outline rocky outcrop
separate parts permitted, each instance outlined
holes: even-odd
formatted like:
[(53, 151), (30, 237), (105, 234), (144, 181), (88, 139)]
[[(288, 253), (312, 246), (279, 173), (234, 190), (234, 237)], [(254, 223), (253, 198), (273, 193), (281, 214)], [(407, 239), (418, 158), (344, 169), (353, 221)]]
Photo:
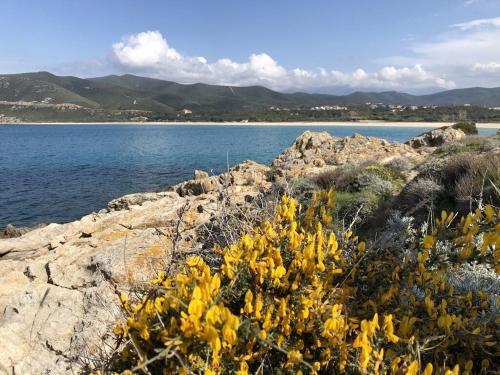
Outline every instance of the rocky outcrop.
[(206, 173), (196, 172), (191, 184), (201, 183), (202, 189), (193, 191), (183, 182), (168, 192), (131, 194), (110, 202), (107, 210), (89, 215), (78, 221), (66, 224), (53, 224), (30, 232), (18, 238), (0, 240), (0, 349), (0, 374), (66, 374), (81, 371), (87, 361), (95, 359), (103, 349), (115, 322), (121, 315), (114, 288), (126, 292), (143, 284), (159, 271), (168, 267), (179, 254), (196, 251), (201, 245), (197, 240), (197, 228), (206, 224), (217, 213), (221, 189), (226, 189), (232, 205), (243, 205), (248, 196), (255, 196), (270, 185), (265, 178), (269, 168), (249, 161), (230, 170), (228, 174), (210, 177)]
[(288, 179), (368, 159), (386, 161), (402, 156), (416, 159), (425, 157), (425, 149), (415, 149), (407, 145), (359, 135), (341, 138), (324, 133), (305, 132), (268, 167), (248, 160), (220, 175), (212, 176), (202, 171), (195, 171), (193, 179), (179, 184), (163, 192), (131, 194), (111, 201), (107, 209), (88, 215), (77, 221), (65, 224), (53, 224), (28, 232), (20, 237), (0, 240), (0, 374), (61, 374), (78, 373), (112, 346), (111, 328), (121, 316), (116, 290), (127, 292), (139, 288), (160, 270), (168, 269), (185, 255), (198, 252), (204, 244), (199, 231), (221, 213), (221, 196), (227, 197), (226, 203), (239, 209), (253, 201), (259, 194), (270, 190), (274, 179)]
[(124, 209), (128, 209), (133, 206), (141, 205), (146, 202), (153, 202), (163, 198), (169, 195), (169, 192), (160, 192), (156, 193), (139, 193), (126, 195), (122, 197), (115, 199), (108, 203), (108, 210), (113, 211), (119, 211)]
[(355, 163), (368, 159), (375, 159), (382, 163), (397, 157), (405, 157), (415, 159), (420, 159), (425, 155), (425, 151), (416, 150), (410, 146), (373, 137), (366, 137), (358, 134), (348, 137), (341, 138), (333, 136), (326, 132), (319, 133), (306, 131), (287, 149), (273, 161), (272, 166), (288, 177), (295, 177), (312, 173), (316, 173), (325, 167), (335, 167), (346, 164)]
[(450, 143), (461, 139), (467, 136), (461, 129), (457, 129), (452, 127), (444, 127), (442, 128), (434, 129), (424, 133), (407, 141), (406, 144), (414, 148), (431, 147), (437, 147), (442, 145), (446, 143)]
[(15, 117), (9, 116), (3, 115), (5, 114), (0, 114), (0, 124), (5, 124), (20, 123), (21, 121), (21, 120)]

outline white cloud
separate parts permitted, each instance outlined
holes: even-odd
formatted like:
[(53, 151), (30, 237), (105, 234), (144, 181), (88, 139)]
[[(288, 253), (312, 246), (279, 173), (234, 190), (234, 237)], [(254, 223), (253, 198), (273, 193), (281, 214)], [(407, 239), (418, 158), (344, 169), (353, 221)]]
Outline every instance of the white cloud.
[(426, 71), (420, 64), (409, 67), (400, 67), (388, 66), (374, 72), (368, 72), (360, 68), (349, 73), (321, 68), (315, 69), (287, 69), (281, 65), (269, 55), (265, 53), (251, 54), (247, 62), (236, 62), (227, 58), (223, 58), (211, 63), (204, 57), (192, 57), (184, 55), (171, 47), (159, 31), (148, 31), (129, 36), (112, 46), (112, 58), (124, 70), (147, 74), (161, 78), (184, 83), (190, 83), (199, 82), (242, 86), (258, 84), (263, 85), (276, 89), (313, 89), (339, 86), (355, 88), (396, 89), (448, 88), (455, 87), (454, 82)]
[(467, 6), (465, 7), (470, 6), (477, 2), (477, 0), (466, 0), (464, 3), (464, 5)]
[(118, 43), (113, 44), (112, 48), (114, 54), (118, 61), (124, 65), (134, 68), (141, 68), (161, 65), (168, 61), (169, 63), (180, 61), (183, 57), (174, 49), (169, 47), (167, 42), (158, 31), (148, 31), (133, 35), (128, 37)]
[(404, 56), (394, 56), (379, 60), (380, 63), (402, 65), (424, 65), (427, 71), (432, 71), (435, 75), (455, 82), (458, 87), (483, 86), (500, 86), (500, 80), (498, 64), (500, 60), (500, 17), (489, 18), (477, 19), (451, 25), (451, 31), (437, 36), (435, 40), (411, 44), (409, 48), (410, 53)]
[[(414, 61), (425, 64), (427, 66), (435, 66), (439, 65), (448, 66), (471, 66), (477, 63), (484, 63), (492, 61), (500, 61), (500, 25), (492, 29), (482, 30), (484, 29), (475, 30), (482, 25), (486, 25), (483, 20), (469, 21), (467, 24), (474, 24), (478, 26), (465, 26), (465, 23), (461, 25), (463, 32), (444, 37), (437, 41), (417, 44), (412, 47), (412, 51), (416, 54)], [(493, 22), (487, 25), (493, 25)]]
[(498, 62), (490, 62), (488, 63), (477, 63), (473, 66), (472, 70), (475, 71), (481, 71), (493, 73), (498, 72), (500, 72), (500, 63)]
[(458, 28), (462, 30), (468, 30), (476, 28), (488, 26), (495, 27), (495, 28), (500, 27), (500, 17), (496, 17), (494, 18), (482, 19), (478, 19), (462, 23), (460, 23), (452, 25), (454, 27)]

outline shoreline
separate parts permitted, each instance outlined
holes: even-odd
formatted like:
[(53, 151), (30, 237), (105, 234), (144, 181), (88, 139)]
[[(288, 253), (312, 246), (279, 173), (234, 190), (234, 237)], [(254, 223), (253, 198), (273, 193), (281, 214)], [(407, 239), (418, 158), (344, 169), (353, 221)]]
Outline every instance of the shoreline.
[[(201, 122), (107, 122), (32, 122), (4, 123), (0, 125), (16, 125), (20, 126), (33, 125), (43, 126), (50, 125), (67, 125), (71, 126), (88, 125), (96, 126), (105, 125), (140, 125), (171, 126), (265, 126), (314, 127), (322, 126), (327, 127), (361, 127), (365, 126), (380, 127), (417, 128), (436, 128), (453, 125), (456, 122), (390, 122), (365, 120), (357, 122), (338, 122), (334, 121), (328, 122), (303, 121), (293, 122)], [(486, 129), (500, 129), (500, 123), (476, 123), (477, 128)]]

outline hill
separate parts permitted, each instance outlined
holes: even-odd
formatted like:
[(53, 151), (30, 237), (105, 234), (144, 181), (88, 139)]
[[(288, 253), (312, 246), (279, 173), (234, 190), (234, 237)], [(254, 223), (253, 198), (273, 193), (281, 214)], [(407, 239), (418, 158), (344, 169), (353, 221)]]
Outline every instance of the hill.
[[(181, 109), (189, 109), (198, 116), (198, 120), (247, 118), (257, 113), (276, 107), (288, 109), (308, 109), (312, 106), (363, 105), (368, 102), (390, 105), (419, 106), (460, 106), (466, 104), (482, 107), (500, 107), (500, 88), (471, 88), (445, 91), (429, 95), (412, 95), (395, 91), (379, 92), (357, 92), (342, 96), (337, 95), (277, 92), (261, 86), (242, 87), (201, 84), (183, 84), (127, 74), (84, 79), (70, 76), (59, 76), (46, 72), (18, 74), (0, 75), (0, 115), (18, 118), (23, 121), (87, 121), (128, 120), (138, 117), (153, 119), (175, 119)], [(64, 104), (71, 104), (72, 106), (60, 106)]]

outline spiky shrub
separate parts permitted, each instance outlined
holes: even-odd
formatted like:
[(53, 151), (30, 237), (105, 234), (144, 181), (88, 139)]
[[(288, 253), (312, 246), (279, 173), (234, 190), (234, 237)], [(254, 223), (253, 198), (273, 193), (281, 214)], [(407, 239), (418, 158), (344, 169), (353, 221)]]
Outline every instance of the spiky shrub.
[(481, 155), (477, 155), (466, 153), (451, 157), (445, 165), (441, 173), (443, 185), (454, 189), (449, 189), (454, 194), (454, 198), (457, 203), (463, 202), (484, 201), (485, 203), (496, 204), (500, 203), (497, 193), (493, 186), (499, 185), (500, 179), (500, 155), (493, 153), (488, 153)]
[(466, 263), (479, 263), (500, 273), (500, 212), (489, 206), (470, 215), (453, 225), (455, 215), (443, 212), (430, 233), (406, 247), (384, 248), (366, 245), (349, 231), (338, 236), (330, 230), (335, 197), (334, 191), (316, 193), (307, 209), (298, 208), (295, 200), (284, 196), (273, 220), (265, 222), (252, 233), (243, 235), (239, 242), (226, 249), (216, 249), (222, 257), (220, 270), (212, 271), (199, 256), (189, 258), (180, 273), (173, 277), (159, 275), (152, 283), (151, 289), (138, 303), (131, 303), (123, 293), (120, 298), (128, 318), (116, 327), (116, 335), (125, 344), (115, 359), (113, 370), (125, 373), (170, 374), (255, 374), (347, 373), (440, 374), (466, 374), (495, 371), (497, 317), (491, 317), (494, 302), (480, 290), (456, 289), (448, 279), (449, 271)]
[(385, 166), (389, 171), (391, 171), (394, 176), (398, 178), (404, 179), (406, 174), (414, 168), (414, 162), (410, 158), (404, 157), (396, 157), (388, 162)]

